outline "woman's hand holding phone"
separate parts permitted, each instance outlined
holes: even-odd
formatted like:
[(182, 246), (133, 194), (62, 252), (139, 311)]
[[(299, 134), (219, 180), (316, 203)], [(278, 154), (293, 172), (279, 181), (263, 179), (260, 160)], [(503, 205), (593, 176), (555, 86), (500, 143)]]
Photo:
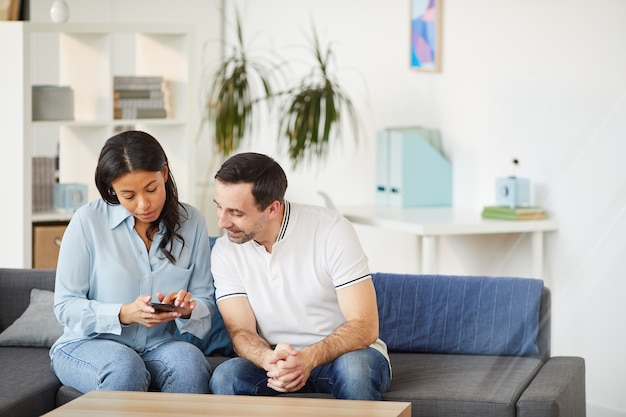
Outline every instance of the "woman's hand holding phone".
[(187, 319), (191, 316), (192, 311), (196, 305), (196, 301), (191, 299), (192, 293), (182, 289), (176, 293), (177, 292), (172, 292), (165, 296), (161, 293), (157, 293), (157, 297), (160, 301), (161, 304), (170, 304), (175, 305), (176, 311), (180, 313), (182, 318)]
[(140, 295), (133, 303), (123, 304), (118, 314), (119, 320), (121, 324), (126, 325), (137, 323), (149, 327), (153, 327), (157, 325), (175, 320), (176, 318), (185, 317), (188, 313), (190, 316), (189, 301), (186, 308), (178, 307), (160, 294), (157, 295), (161, 298), (161, 302), (154, 305), (151, 303), (152, 297), (148, 295)]

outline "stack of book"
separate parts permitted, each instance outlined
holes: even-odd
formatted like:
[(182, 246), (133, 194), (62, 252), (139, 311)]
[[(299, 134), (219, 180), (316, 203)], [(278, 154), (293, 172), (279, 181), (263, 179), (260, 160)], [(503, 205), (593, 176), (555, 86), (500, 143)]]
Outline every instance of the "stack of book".
[(482, 217), (489, 218), (507, 220), (532, 220), (545, 219), (547, 215), (544, 209), (536, 206), (532, 207), (518, 207), (512, 208), (508, 206), (484, 206), (482, 213)]
[(32, 157), (32, 210), (36, 212), (49, 211), (53, 210), (54, 206), (54, 187), (56, 180), (56, 159), (53, 157)]
[(113, 95), (114, 119), (169, 118), (169, 92), (166, 83), (162, 76), (114, 76), (113, 85), (114, 90)]

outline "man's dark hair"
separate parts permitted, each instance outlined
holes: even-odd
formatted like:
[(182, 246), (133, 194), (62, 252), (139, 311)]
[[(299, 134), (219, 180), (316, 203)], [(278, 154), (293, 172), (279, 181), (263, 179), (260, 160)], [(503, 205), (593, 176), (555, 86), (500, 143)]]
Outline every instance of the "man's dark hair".
[(236, 184), (239, 183), (253, 183), (252, 194), (256, 201), (258, 207), (262, 212), (274, 201), (282, 202), (287, 188), (287, 178), (285, 173), (281, 166), (273, 159), (266, 155), (251, 152), (235, 154), (224, 162), (214, 177), (224, 183)]

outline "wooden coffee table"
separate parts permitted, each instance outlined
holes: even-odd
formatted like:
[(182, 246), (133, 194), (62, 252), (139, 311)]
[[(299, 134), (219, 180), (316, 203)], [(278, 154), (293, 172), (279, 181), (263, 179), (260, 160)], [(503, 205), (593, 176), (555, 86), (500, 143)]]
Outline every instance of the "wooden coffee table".
[(411, 403), (405, 402), (375, 401), (363, 401), (293, 397), (229, 396), (205, 394), (183, 394), (151, 392), (103, 391), (90, 392), (46, 414), (45, 417), (100, 416), (132, 417), (141, 416), (155, 417), (162, 416), (248, 416), (263, 417), (300, 416), (304, 417), (321, 416), (382, 417), (411, 417)]

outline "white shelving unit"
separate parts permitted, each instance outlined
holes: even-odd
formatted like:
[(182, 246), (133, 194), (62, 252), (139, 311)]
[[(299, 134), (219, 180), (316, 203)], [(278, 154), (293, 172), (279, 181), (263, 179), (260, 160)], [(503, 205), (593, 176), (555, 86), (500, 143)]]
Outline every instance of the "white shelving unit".
[[(0, 267), (30, 267), (32, 263), (32, 222), (45, 221), (67, 221), (68, 213), (32, 213), (32, 156), (52, 156), (59, 149), (59, 182), (88, 183), (90, 200), (98, 197), (93, 177), (99, 152), (106, 139), (125, 127), (148, 131), (155, 136), (165, 149), (178, 186), (181, 200), (195, 204), (195, 120), (195, 36), (193, 26), (186, 24), (56, 24), (25, 22), (0, 22), (0, 50), (3, 58), (0, 67), (0, 177), (3, 183), (0, 217), (5, 243), (0, 251)], [(167, 119), (113, 120), (113, 75), (161, 75), (169, 83), (172, 117)], [(74, 121), (32, 121), (32, 85), (69, 85), (74, 91)]]

